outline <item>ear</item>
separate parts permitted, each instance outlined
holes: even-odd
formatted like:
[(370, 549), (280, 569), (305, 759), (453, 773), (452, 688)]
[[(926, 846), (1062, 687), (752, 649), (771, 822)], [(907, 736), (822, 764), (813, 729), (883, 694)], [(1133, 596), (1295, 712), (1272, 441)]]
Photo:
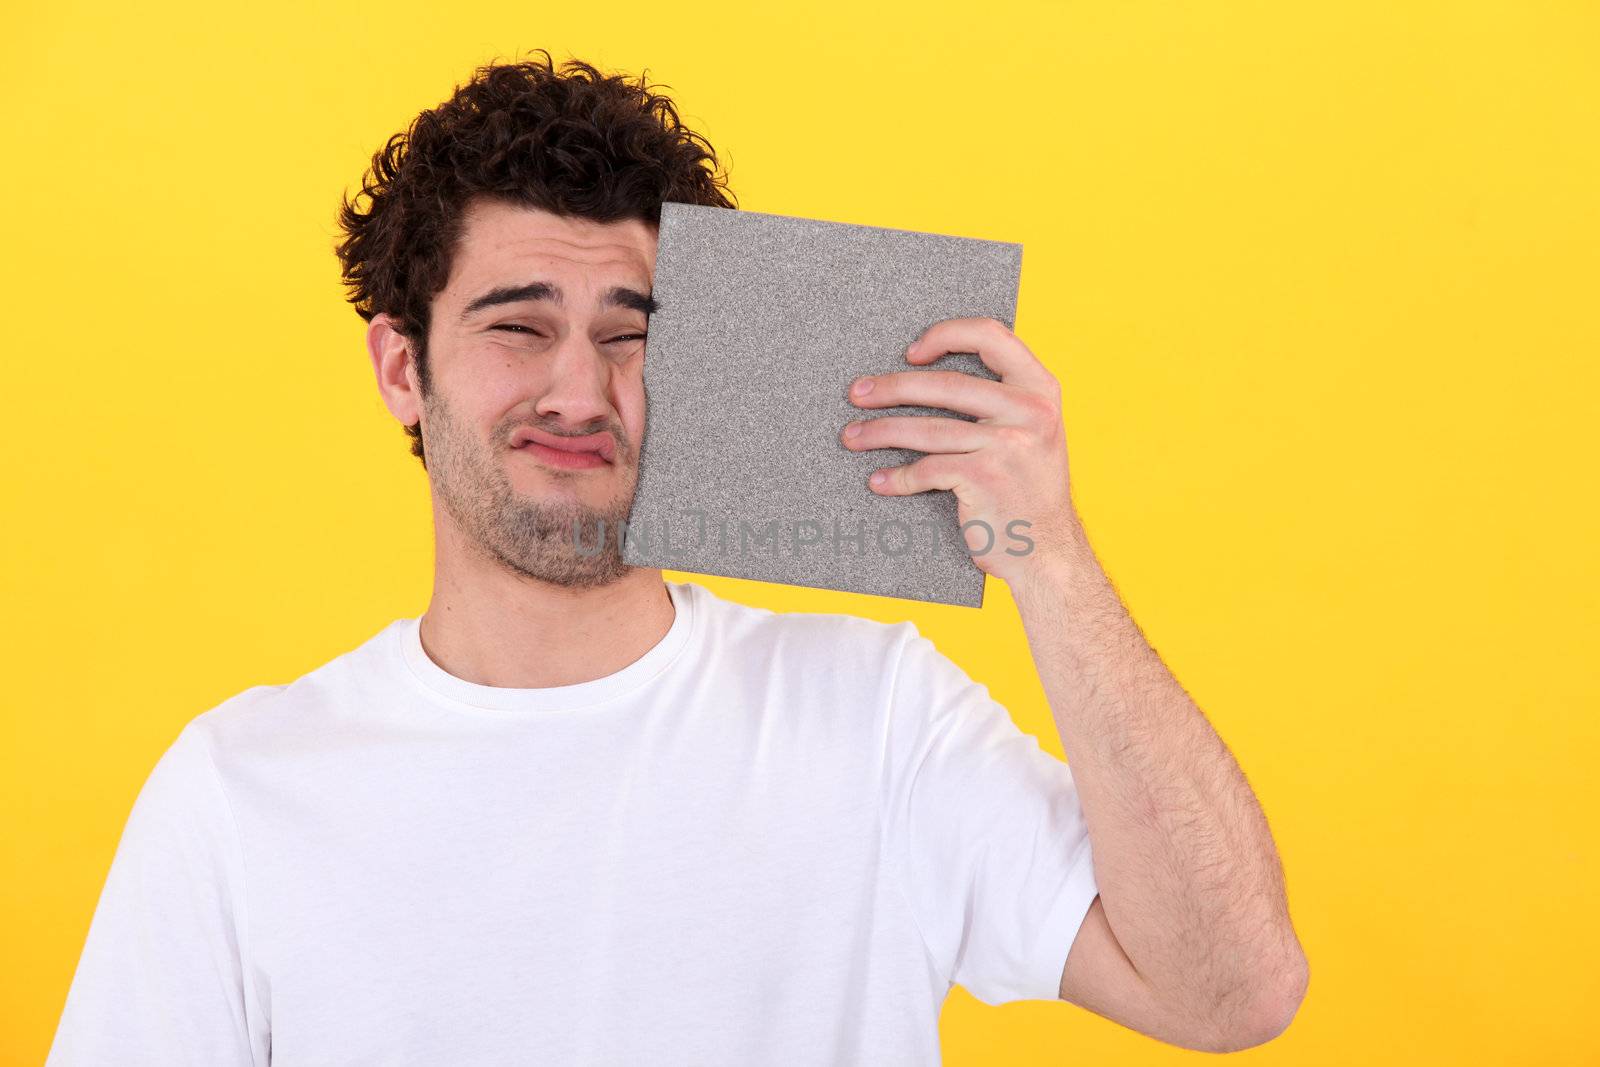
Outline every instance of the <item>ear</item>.
[(406, 426), (420, 422), (422, 401), (410, 342), (396, 329), (393, 318), (381, 312), (370, 321), (366, 335), (366, 342), (380, 392), (387, 409)]

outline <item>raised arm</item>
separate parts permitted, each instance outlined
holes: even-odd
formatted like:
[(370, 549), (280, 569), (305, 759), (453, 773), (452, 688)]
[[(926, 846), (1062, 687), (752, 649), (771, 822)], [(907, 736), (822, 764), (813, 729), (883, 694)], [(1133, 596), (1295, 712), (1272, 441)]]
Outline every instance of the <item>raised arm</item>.
[(888, 496), (950, 489), (958, 498), (958, 517), (977, 566), (1011, 585), (1085, 814), (1099, 892), (1063, 965), (1061, 997), (1174, 1045), (1220, 1051), (1260, 1044), (1286, 1028), (1304, 995), (1309, 971), (1288, 914), (1280, 863), (1261, 808), (1228, 749), (1134, 624), (1090, 548), (1070, 494), (1060, 383), (1009, 328), (992, 318), (957, 318), (934, 323), (907, 351), (907, 361), (923, 366), (953, 352), (976, 352), (1000, 382), (950, 371), (919, 370), (871, 376), (852, 385), (851, 400), (866, 409), (918, 405), (971, 414), (975, 421), (929, 416), (881, 416), (847, 427), (840, 438), (848, 449), (905, 448), (929, 453), (912, 463), (879, 471), (868, 484)]

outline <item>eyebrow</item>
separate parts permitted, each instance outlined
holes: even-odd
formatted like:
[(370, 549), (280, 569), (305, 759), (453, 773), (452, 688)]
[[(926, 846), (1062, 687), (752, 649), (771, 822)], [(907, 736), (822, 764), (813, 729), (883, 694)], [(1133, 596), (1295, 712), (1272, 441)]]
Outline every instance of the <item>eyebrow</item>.
[[(479, 296), (466, 306), (460, 316), (460, 321), (465, 321), (480, 311), (493, 307), (517, 302), (547, 300), (558, 306), (563, 305), (563, 295), (559, 287), (547, 282), (537, 281), (523, 285), (498, 287)], [(623, 286), (614, 286), (602, 294), (599, 305), (603, 309), (615, 306), (625, 307), (650, 315), (657, 309), (658, 305), (651, 295)]]

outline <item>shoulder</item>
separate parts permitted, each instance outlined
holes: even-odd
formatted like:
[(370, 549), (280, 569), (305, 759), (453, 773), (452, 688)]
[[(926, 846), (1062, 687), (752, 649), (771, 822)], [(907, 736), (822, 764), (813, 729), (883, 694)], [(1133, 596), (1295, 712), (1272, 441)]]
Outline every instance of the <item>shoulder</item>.
[(817, 612), (779, 611), (726, 599), (695, 584), (697, 607), (704, 621), (708, 649), (738, 650), (739, 655), (761, 657), (773, 667), (826, 664), (837, 670), (859, 669), (877, 672), (893, 669), (907, 643), (921, 638), (913, 622), (888, 623), (840, 612)]
[(366, 639), (285, 683), (250, 685), (193, 717), (183, 729), (223, 767), (229, 759), (260, 752), (292, 751), (351, 725), (350, 721), (375, 701), (375, 687), (392, 677), (393, 638), (401, 621), (396, 619)]

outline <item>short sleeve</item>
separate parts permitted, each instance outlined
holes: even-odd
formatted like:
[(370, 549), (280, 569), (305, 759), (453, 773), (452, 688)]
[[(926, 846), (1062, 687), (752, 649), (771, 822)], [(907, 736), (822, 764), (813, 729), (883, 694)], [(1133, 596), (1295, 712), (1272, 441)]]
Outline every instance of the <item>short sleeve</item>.
[(1070, 768), (1015, 725), (1009, 712), (906, 622), (886, 719), (883, 807), (885, 850), (929, 952), (940, 972), (985, 1003), (996, 1005), (1017, 1000), (1058, 999), (1061, 976), (1074, 939), (1098, 891), (1087, 828)]
[(230, 812), (202, 731), (191, 721), (159, 759), (134, 801), (100, 894), (45, 1067), (86, 1067), (103, 1064), (226, 1067), (267, 1063), (264, 1047), (253, 1052), (246, 1010), (239, 930), (243, 917), (242, 861)]

